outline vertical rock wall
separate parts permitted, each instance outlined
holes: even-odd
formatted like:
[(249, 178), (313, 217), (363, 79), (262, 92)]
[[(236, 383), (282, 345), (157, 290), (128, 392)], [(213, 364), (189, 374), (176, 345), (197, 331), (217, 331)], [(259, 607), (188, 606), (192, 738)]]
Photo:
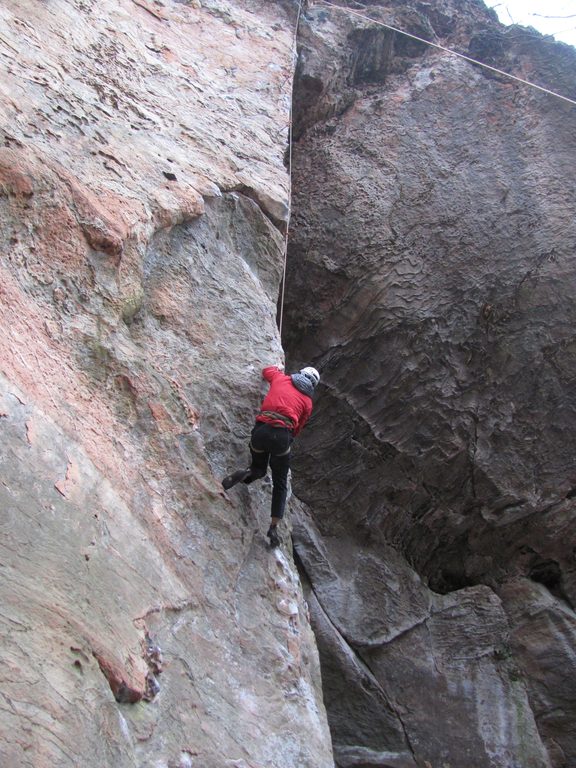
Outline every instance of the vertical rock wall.
[[(292, 362), (317, 364), (324, 380), (313, 422), (302, 438), (296, 464), (296, 494), (303, 500), (295, 546), (305, 572), (322, 656), (325, 692), (338, 766), (445, 766), (473, 768), (567, 767), (575, 764), (574, 724), (576, 567), (574, 557), (575, 489), (574, 300), (575, 107), (320, 2), (310, 2), (303, 22), (295, 97), (294, 212), (289, 260), (285, 345)], [(503, 28), (481, 2), (342, 2), (338, 3), (574, 97), (575, 50), (519, 28)]]
[(247, 437), (259, 395), (260, 368), (282, 357), (274, 321), (287, 205), (287, 176), (283, 165), (293, 64), (292, 42), (295, 13), (291, 3), (213, 0), (165, 1), (7, 0), (0, 5), (0, 589), (0, 763), (4, 766), (123, 766), (328, 768), (334, 764), (321, 696), (317, 654), (295, 569), (285, 550), (268, 551), (263, 534), (269, 512), (269, 491), (222, 493), (221, 474), (245, 458)]

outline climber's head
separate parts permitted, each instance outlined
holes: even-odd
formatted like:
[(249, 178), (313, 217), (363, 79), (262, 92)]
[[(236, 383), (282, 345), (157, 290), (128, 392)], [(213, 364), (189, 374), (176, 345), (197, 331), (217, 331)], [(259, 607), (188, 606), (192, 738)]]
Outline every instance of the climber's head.
[(320, 376), (318, 372), (315, 368), (311, 367), (305, 367), (300, 370), (300, 374), (306, 377), (307, 380), (311, 383), (313, 387), (316, 387), (320, 380)]

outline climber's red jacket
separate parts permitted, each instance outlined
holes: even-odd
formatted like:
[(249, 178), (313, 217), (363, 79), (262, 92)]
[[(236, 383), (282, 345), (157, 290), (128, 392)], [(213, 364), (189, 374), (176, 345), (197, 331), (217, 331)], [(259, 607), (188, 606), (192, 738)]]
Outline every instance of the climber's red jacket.
[[(312, 399), (297, 389), (292, 382), (291, 377), (285, 374), (274, 365), (263, 369), (262, 374), (263, 378), (270, 383), (270, 388), (262, 403), (260, 412), (255, 421), (267, 422), (275, 426), (284, 427), (288, 426), (295, 436), (300, 432), (310, 417), (312, 410)], [(284, 418), (274, 418), (275, 415)]]

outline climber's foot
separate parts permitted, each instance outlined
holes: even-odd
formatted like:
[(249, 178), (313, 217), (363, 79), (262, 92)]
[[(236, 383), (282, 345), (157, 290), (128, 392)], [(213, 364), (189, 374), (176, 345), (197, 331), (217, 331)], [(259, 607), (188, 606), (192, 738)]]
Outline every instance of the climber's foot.
[(243, 470), (239, 470), (225, 477), (222, 481), (222, 485), (225, 490), (229, 489), (238, 483), (244, 481), (250, 474), (250, 469), (245, 469)]
[(271, 525), (267, 533), (270, 543), (271, 548), (275, 548), (280, 545), (280, 541), (276, 525)]

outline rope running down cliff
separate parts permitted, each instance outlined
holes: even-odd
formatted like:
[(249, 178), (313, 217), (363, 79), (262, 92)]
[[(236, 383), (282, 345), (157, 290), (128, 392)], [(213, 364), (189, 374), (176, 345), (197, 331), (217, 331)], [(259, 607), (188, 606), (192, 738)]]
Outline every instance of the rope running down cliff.
[[(292, 141), (293, 123), (292, 96), (291, 94), (289, 113), (288, 136), (288, 212), (285, 237), (284, 250), (284, 260), (283, 269), (279, 319), (279, 334), (281, 340), (282, 331), (285, 289), (286, 279), (287, 257), (289, 230), (291, 216), (292, 198)], [(292, 46), (294, 75), (297, 61), (297, 40), (302, 9), (303, 0), (300, 0), (298, 10), (293, 39), (293, 48)]]
[(383, 22), (371, 18), (359, 12), (352, 9), (336, 5), (328, 0), (319, 0), (322, 4), (358, 17), (362, 19), (383, 27), (395, 32), (431, 46), (497, 73), (504, 76), (553, 96), (571, 104), (576, 106), (576, 101), (568, 97), (499, 69), (441, 45), (430, 41)]

